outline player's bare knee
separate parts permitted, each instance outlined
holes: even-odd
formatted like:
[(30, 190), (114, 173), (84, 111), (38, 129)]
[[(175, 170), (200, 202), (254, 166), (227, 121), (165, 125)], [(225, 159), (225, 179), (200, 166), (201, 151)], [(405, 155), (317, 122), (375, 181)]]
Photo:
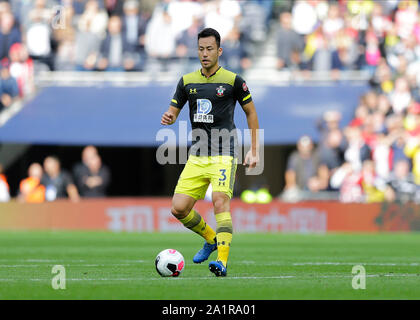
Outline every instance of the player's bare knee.
[(213, 202), (214, 208), (215, 213), (217, 213), (229, 211), (229, 198), (221, 197), (215, 197), (217, 198), (213, 198)]
[(171, 208), (171, 212), (177, 219), (181, 219), (187, 216), (189, 212), (189, 210), (185, 208), (183, 208), (177, 207), (173, 205)]

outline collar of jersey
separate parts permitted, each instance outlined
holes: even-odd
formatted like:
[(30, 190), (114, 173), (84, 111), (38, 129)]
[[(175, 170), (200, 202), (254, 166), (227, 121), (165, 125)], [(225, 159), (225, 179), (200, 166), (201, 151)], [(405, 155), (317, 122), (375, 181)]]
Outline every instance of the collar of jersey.
[(207, 79), (209, 79), (215, 75), (216, 75), (216, 73), (220, 70), (221, 70), (222, 67), (220, 65), (219, 68), (212, 74), (207, 78), (202, 72), (202, 70), (200, 67), (200, 71), (199, 69), (201, 75)]

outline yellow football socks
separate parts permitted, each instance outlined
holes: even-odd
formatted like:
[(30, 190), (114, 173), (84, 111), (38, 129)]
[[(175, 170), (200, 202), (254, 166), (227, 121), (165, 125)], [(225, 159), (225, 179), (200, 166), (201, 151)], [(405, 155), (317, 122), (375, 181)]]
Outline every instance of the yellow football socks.
[(232, 239), (232, 235), (233, 231), (232, 222), (230, 212), (224, 212), (215, 214), (215, 218), (217, 223), (216, 233), (218, 254), (217, 260), (222, 262), (226, 268), (227, 265), (228, 257)]
[(191, 210), (189, 214), (184, 218), (179, 220), (183, 223), (185, 227), (193, 231), (201, 236), (210, 244), (214, 244), (215, 242), (216, 232), (208, 225), (197, 211), (193, 210)]

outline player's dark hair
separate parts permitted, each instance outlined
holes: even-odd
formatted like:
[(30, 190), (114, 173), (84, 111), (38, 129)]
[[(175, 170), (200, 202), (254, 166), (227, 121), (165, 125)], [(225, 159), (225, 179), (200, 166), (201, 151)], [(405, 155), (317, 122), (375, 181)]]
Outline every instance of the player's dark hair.
[(211, 28), (206, 28), (199, 32), (198, 35), (197, 41), (201, 38), (211, 37), (215, 37), (217, 45), (217, 48), (220, 48), (220, 44), (221, 40), (220, 34), (215, 29)]

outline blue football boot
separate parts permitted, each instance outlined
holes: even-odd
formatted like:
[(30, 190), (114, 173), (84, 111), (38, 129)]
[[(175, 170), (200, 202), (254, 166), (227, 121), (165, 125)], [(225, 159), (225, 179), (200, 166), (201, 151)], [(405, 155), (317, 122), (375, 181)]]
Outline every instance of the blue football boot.
[(193, 258), (193, 262), (196, 263), (202, 263), (202, 262), (207, 260), (212, 252), (216, 250), (217, 250), (217, 243), (216, 240), (214, 244), (210, 244), (206, 242), (205, 243), (203, 247)]
[(209, 270), (213, 273), (218, 277), (223, 276), (221, 277), (225, 277), (227, 274), (227, 269), (223, 264), (221, 261), (213, 261), (209, 263)]

